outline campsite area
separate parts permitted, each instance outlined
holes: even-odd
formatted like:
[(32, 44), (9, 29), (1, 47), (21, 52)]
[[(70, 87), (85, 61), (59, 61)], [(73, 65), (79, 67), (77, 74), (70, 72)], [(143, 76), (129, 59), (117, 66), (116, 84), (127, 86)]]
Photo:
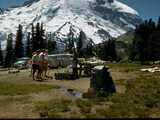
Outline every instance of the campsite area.
[(13, 73), (9, 74), (7, 69), (0, 68), (0, 118), (160, 118), (160, 75), (158, 71), (153, 73), (149, 72), (143, 72), (139, 69), (146, 68), (150, 68), (159, 67), (160, 69), (160, 64), (149, 65), (143, 66), (136, 63), (131, 63), (125, 62), (123, 63), (106, 63), (107, 66), (110, 66), (109, 71), (115, 85), (116, 91), (117, 92), (112, 94), (107, 97), (95, 98), (89, 98), (91, 99), (77, 97), (75, 94), (70, 94), (67, 90), (71, 90), (72, 93), (76, 92), (81, 94), (87, 92), (90, 85), (90, 77), (83, 76), (78, 79), (72, 80), (55, 80), (54, 74), (58, 72), (62, 72), (66, 70), (66, 68), (50, 69), (48, 76), (51, 77), (43, 77), (43, 80), (37, 80), (33, 81), (30, 75), (30, 69), (22, 69), (17, 73)]

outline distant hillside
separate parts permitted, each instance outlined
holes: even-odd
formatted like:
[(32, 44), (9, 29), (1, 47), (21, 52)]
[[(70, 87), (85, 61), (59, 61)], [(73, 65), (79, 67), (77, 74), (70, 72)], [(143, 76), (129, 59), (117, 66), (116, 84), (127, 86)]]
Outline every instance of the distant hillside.
[(124, 34), (123, 34), (117, 38), (117, 41), (123, 41), (123, 42), (131, 44), (133, 40), (134, 36), (134, 30), (131, 30), (129, 31)]
[(122, 60), (128, 60), (129, 58), (130, 53), (131, 51), (131, 47), (134, 36), (134, 30), (130, 30), (132, 31), (129, 31), (126, 33), (120, 36), (116, 39), (116, 49), (118, 56), (122, 58)]

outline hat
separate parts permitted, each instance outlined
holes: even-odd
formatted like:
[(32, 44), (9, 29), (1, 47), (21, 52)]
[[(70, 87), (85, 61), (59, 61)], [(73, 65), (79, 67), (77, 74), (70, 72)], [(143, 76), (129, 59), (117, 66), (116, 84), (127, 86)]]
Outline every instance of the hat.
[(42, 51), (40, 50), (39, 48), (36, 52), (38, 53)]
[(45, 52), (45, 49), (42, 49), (42, 52)]

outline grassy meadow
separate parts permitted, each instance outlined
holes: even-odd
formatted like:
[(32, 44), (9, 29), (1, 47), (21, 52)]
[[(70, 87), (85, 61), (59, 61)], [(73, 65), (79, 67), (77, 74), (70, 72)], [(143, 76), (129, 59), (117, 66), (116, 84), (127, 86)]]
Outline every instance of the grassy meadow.
[[(141, 72), (140, 69), (145, 68), (150, 68), (159, 67), (160, 69), (160, 64), (148, 65), (143, 66), (139, 64), (135, 63), (130, 63), (124, 62), (126, 63), (107, 63), (107, 66), (110, 66), (109, 72), (113, 75), (115, 75), (111, 73), (118, 73), (122, 76), (127, 73), (130, 77), (119, 79), (114, 80), (115, 87), (118, 89), (118, 86), (122, 86), (125, 90), (124, 92), (117, 92), (109, 95), (108, 97), (104, 98), (78, 99), (80, 98), (73, 99), (57, 98), (44, 101), (38, 101), (34, 102), (35, 107), (35, 111), (39, 113), (40, 117), (45, 118), (160, 118), (160, 72), (151, 73), (149, 72)], [(5, 106), (10, 105), (14, 102), (19, 102), (23, 104), (29, 103), (33, 101), (29, 95), (31, 93), (37, 93), (42, 91), (46, 91), (52, 88), (59, 88), (60, 86), (47, 85), (43, 84), (22, 84), (4, 83), (0, 82), (0, 96), (9, 96), (2, 99), (0, 99), (0, 106)]]

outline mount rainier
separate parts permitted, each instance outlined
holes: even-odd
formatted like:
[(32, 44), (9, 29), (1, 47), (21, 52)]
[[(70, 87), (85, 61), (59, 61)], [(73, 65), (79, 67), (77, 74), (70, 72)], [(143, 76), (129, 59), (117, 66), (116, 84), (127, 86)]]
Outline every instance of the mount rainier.
[(22, 6), (9, 8), (5, 10), (0, 8), (0, 40), (2, 44), (2, 50), (6, 49), (6, 43), (7, 37), (9, 33), (13, 33), (13, 37), (15, 37), (16, 31), (18, 29), (18, 25), (21, 24), (23, 27), (24, 37), (24, 41), (26, 41), (27, 32), (31, 32), (31, 26), (32, 22), (35, 26), (38, 22), (43, 23), (46, 34), (51, 34), (53, 40), (56, 40), (60, 51), (64, 50), (66, 43), (68, 43), (71, 36), (76, 40), (78, 39), (80, 31), (83, 31), (83, 37), (84, 47), (87, 43), (91, 42), (94, 44), (100, 43), (107, 40), (109, 38), (113, 37), (117, 37), (127, 32), (128, 30), (135, 29), (135, 26), (143, 22), (136, 11), (126, 5), (122, 4), (117, 0), (29, 0)]

